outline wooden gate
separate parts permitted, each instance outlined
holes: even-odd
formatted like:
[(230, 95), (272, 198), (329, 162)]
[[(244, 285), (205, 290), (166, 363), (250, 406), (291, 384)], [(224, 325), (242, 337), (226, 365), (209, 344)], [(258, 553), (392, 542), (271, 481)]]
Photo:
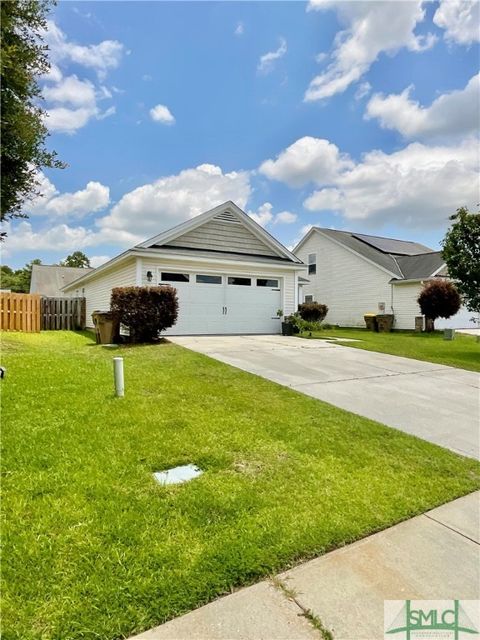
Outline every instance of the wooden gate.
[(36, 294), (26, 294), (6, 292), (0, 292), (0, 329), (7, 331), (36, 332), (40, 331), (40, 295)]
[(42, 297), (41, 302), (41, 330), (76, 330), (85, 328), (86, 312), (86, 303), (85, 298), (54, 298)]

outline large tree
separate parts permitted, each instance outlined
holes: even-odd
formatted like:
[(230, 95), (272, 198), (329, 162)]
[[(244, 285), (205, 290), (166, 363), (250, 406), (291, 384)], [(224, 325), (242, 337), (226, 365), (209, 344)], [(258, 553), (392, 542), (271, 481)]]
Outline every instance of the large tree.
[(45, 113), (41, 106), (41, 89), (38, 83), (38, 77), (49, 69), (46, 45), (42, 42), (42, 34), (46, 26), (46, 17), (53, 0), (7, 0), (0, 3), (1, 13), (1, 23), (0, 32), (2, 52), (0, 67), (1, 73), (1, 221), (21, 217), (28, 217), (22, 210), (24, 202), (38, 195), (37, 171), (43, 168), (60, 168), (64, 166), (57, 158), (55, 152), (46, 150), (45, 142), (48, 132), (44, 122)]
[(76, 251), (66, 257), (65, 260), (60, 263), (61, 266), (73, 267), (86, 268), (90, 267), (90, 261), (88, 257), (84, 253), (80, 251)]
[(457, 287), (460, 292), (469, 311), (480, 313), (480, 214), (469, 212), (467, 208), (462, 207), (450, 218), (453, 222), (442, 243), (443, 247), (442, 253), (448, 269), (449, 276), (454, 279)]
[(32, 266), (35, 264), (41, 264), (41, 260), (37, 258), (33, 260), (20, 269), (14, 270), (9, 267), (10, 266), (4, 265), (0, 266), (0, 288), (9, 290), (20, 293), (29, 293), (30, 289), (31, 276), (32, 272)]
[(448, 318), (456, 314), (460, 308), (461, 304), (461, 298), (455, 286), (449, 280), (441, 278), (442, 279), (428, 281), (424, 286), (417, 300), (422, 313), (426, 318), (426, 331), (432, 331), (434, 328), (434, 321), (439, 317)]

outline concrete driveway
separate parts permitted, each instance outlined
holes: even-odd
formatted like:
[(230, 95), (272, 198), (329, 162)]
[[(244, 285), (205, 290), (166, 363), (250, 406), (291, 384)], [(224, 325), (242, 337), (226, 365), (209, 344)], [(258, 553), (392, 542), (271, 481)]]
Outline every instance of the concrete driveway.
[(378, 421), (470, 457), (480, 459), (479, 408), (479, 375), (470, 371), (338, 345), (321, 340), (304, 340), (292, 337), (274, 336), (184, 336), (168, 338), (175, 343), (350, 411)]

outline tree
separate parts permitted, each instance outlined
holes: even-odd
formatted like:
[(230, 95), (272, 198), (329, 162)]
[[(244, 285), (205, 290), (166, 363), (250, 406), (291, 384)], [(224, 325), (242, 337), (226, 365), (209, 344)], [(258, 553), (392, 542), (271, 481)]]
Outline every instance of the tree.
[(33, 264), (41, 264), (41, 259), (35, 259), (20, 269), (13, 270), (5, 264), (0, 267), (1, 288), (5, 289), (9, 289), (14, 292), (21, 293), (29, 293), (30, 287), (32, 268)]
[(458, 289), (462, 295), (469, 311), (480, 313), (480, 213), (470, 213), (467, 208), (461, 207), (450, 218), (453, 222), (442, 243), (443, 248), (442, 253), (448, 269), (448, 274), (455, 282)]
[(53, 168), (61, 168), (66, 166), (57, 159), (57, 153), (46, 150), (45, 143), (48, 132), (44, 122), (45, 113), (40, 104), (41, 90), (36, 77), (44, 73), (50, 68), (47, 56), (47, 49), (42, 40), (42, 32), (46, 27), (46, 16), (53, 0), (9, 0), (0, 3), (1, 11), (1, 25), (0, 30), (2, 49), (1, 70), (1, 205), (0, 209), (2, 222), (12, 218), (27, 217), (22, 208), (25, 201), (39, 195), (37, 173), (42, 167)]
[(439, 317), (448, 318), (457, 313), (461, 305), (461, 298), (455, 286), (448, 280), (444, 279), (428, 281), (424, 286), (417, 300), (422, 313), (427, 319), (426, 327), (427, 331), (433, 330), (434, 326), (434, 321)]
[(80, 251), (76, 251), (66, 257), (64, 261), (60, 262), (60, 266), (83, 268), (90, 268), (90, 261), (88, 257), (84, 253)]

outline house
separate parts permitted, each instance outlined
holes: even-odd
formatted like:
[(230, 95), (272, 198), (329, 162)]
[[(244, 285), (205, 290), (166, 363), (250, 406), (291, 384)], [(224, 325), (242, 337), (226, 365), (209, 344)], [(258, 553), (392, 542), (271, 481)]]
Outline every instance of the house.
[(280, 333), (281, 323), (277, 311), (281, 308), (286, 315), (294, 312), (298, 305), (298, 276), (306, 267), (301, 261), (233, 203), (229, 201), (135, 246), (64, 287), (65, 293), (70, 294), (83, 290), (86, 298), (87, 326), (92, 327), (91, 313), (96, 310), (109, 310), (112, 288), (120, 286), (171, 285), (176, 288), (179, 301), (179, 313), (177, 322), (166, 335), (207, 334)]
[[(417, 299), (424, 282), (435, 277), (447, 277), (446, 266), (440, 253), (418, 243), (344, 231), (313, 227), (292, 251), (307, 265), (309, 282), (303, 285), (300, 296), (303, 301), (316, 301), (326, 304), (329, 308), (326, 322), (343, 326), (365, 326), (363, 315), (369, 312), (395, 314), (395, 329), (415, 329), (415, 317), (422, 316)], [(477, 326), (470, 320), (473, 314), (462, 308), (456, 316), (447, 320), (440, 319), (435, 322), (436, 328), (451, 327), (459, 328)]]
[(94, 270), (90, 268), (86, 268), (68, 267), (56, 265), (43, 265), (33, 264), (32, 268), (30, 288), (30, 293), (39, 294), (46, 297), (82, 296), (81, 288), (78, 292), (64, 293), (63, 288), (87, 273)]

